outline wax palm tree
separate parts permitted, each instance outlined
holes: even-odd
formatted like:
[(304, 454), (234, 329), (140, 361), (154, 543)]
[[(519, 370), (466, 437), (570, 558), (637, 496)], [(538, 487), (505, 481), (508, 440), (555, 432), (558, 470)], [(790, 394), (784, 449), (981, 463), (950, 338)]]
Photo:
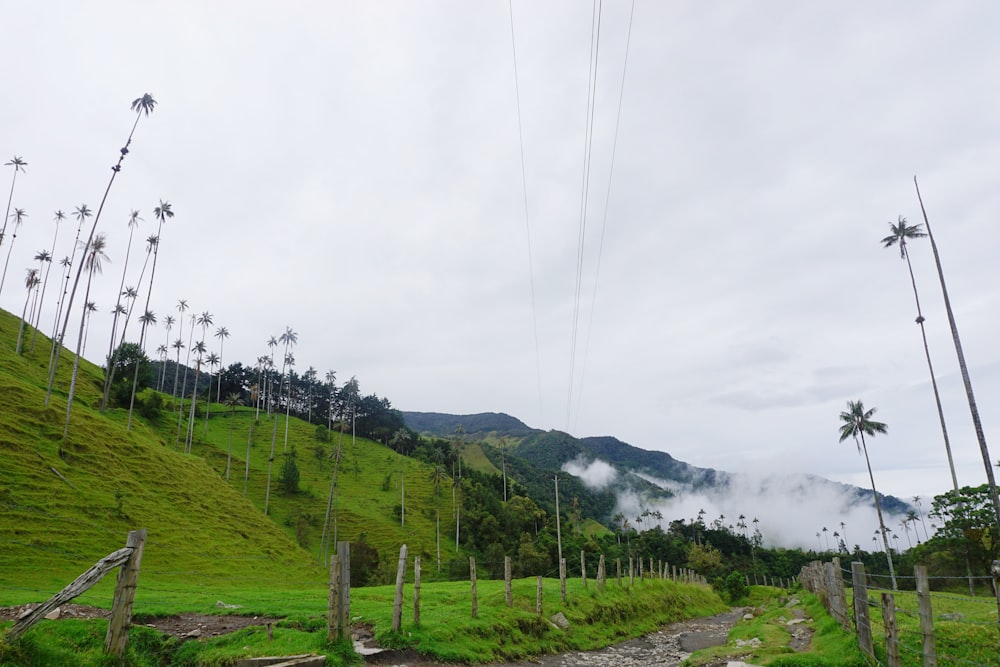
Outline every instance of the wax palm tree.
[(891, 234), (880, 240), (885, 248), (898, 246), (901, 259), (905, 260), (911, 281), (917, 312), (916, 322), (920, 328), (925, 356), (931, 379), (934, 396), (953, 485), (956, 492), (959, 488), (944, 414), (928, 345), (920, 301), (908, 249), (908, 241), (928, 236), (922, 229), (922, 225), (909, 225), (905, 217), (899, 215), (896, 223), (888, 222)]
[[(191, 354), (194, 348), (193, 341), (193, 333), (197, 318), (197, 316), (193, 313), (189, 316), (190, 322), (189, 339), (187, 347), (188, 348), (181, 388), (181, 397), (186, 396), (186, 385), (188, 370), (190, 366)], [(179, 443), (179, 436), (183, 419), (183, 397), (180, 406), (179, 404), (177, 429), (176, 438)], [(186, 450), (187, 439), (185, 437), (185, 448)], [(188, 306), (184, 303), (185, 308)]]
[[(171, 346), (176, 350), (175, 372), (175, 376), (171, 395), (177, 400), (178, 396), (177, 391), (179, 376), (180, 365), (179, 360), (181, 350), (185, 348), (182, 338), (178, 337)], [(175, 449), (179, 441), (179, 436), (175, 442)], [(180, 404), (184, 403), (181, 399)]]
[[(274, 336), (270, 336), (267, 342), (267, 345), (269, 349), (269, 359), (271, 368), (275, 367), (274, 358), (274, 349), (278, 344), (278, 339)], [(265, 392), (266, 396), (267, 415), (270, 417), (272, 411), (271, 408), (271, 403), (273, 399), (273, 390), (271, 377), (268, 374), (268, 390)]]
[[(172, 315), (166, 315), (164, 322), (164, 326), (166, 330), (166, 339), (163, 346), (165, 350), (170, 343), (170, 333), (176, 320)], [(162, 369), (158, 390), (162, 393), (164, 384), (165, 370), (165, 359), (164, 361), (164, 366)]]
[(303, 375), (303, 379), (307, 382), (307, 423), (312, 424), (311, 418), (313, 386), (316, 380), (317, 374), (318, 373), (314, 367), (310, 366)]
[(233, 429), (234, 424), (235, 410), (237, 406), (244, 405), (239, 393), (229, 393), (224, 401), (224, 405), (230, 409), (229, 426), (229, 440), (225, 478), (229, 482), (232, 457)]
[(85, 354), (89, 333), (89, 326), (93, 313), (97, 311), (96, 303), (92, 301), (87, 301), (84, 308), (85, 312), (85, 318), (86, 322), (84, 336), (83, 345), (81, 350), (81, 354)]
[(20, 208), (15, 208), (14, 213), (10, 215), (14, 223), (12, 230), (12, 237), (10, 242), (2, 276), (0, 276), (0, 293), (2, 293), (3, 286), (5, 282), (5, 278), (13, 248), (17, 237), (17, 232), (24, 220), (28, 216), (24, 209)]
[[(158, 222), (157, 234), (147, 239), (147, 254), (140, 277), (140, 283), (145, 272), (146, 264), (149, 260), (150, 251), (152, 252), (153, 260), (144, 311), (149, 312), (149, 307), (154, 280), (158, 254), (159, 242), (165, 220), (174, 216), (169, 202), (165, 202), (161, 199), (158, 206), (154, 208), (154, 214)], [(137, 364), (134, 372), (127, 428), (130, 431), (136, 391), (138, 379), (139, 365)], [(147, 324), (156, 322), (154, 318), (151, 322), (143, 323), (140, 333), (140, 348), (144, 349)]]
[(923, 528), (925, 536), (925, 540), (930, 540), (929, 536), (922, 512), (922, 501), (921, 496), (917, 495), (912, 498), (913, 503), (916, 508), (916, 513), (919, 518), (921, 524)]
[(93, 214), (88, 206), (84, 203), (74, 209), (74, 216), (77, 220), (77, 229), (70, 256), (64, 266), (65, 270), (62, 279), (62, 292), (59, 298), (51, 339), (50, 355), (48, 369), (49, 374), (45, 405), (49, 404), (57, 366), (57, 356), (62, 347), (62, 337), (59, 332), (59, 325), (65, 310), (69, 292), (69, 283), (77, 249), (81, 246), (80, 237), (84, 221)]
[[(136, 118), (125, 145), (120, 150), (117, 162), (112, 168), (112, 175), (95, 215), (85, 247), (90, 247), (106, 201), (116, 176), (121, 170), (123, 160), (128, 153), (132, 138), (140, 118), (144, 115), (148, 116), (153, 110), (157, 102), (150, 94), (146, 93), (132, 102), (131, 109), (136, 112)], [(72, 289), (69, 294), (65, 307), (65, 316), (56, 347), (61, 348), (81, 274), (83, 268), (82, 264), (77, 270)], [(56, 349), (51, 365), (49, 384), (45, 403), (47, 406), (55, 379), (59, 358), (58, 349)]]
[(59, 226), (66, 216), (62, 210), (57, 210), (54, 214), (54, 220), (56, 224), (51, 248), (49, 252), (49, 260), (42, 283), (41, 294), (34, 322), (34, 328), (31, 341), (30, 350), (33, 351), (36, 337), (39, 327), (41, 314), (44, 302), (49, 274), (54, 256), (55, 248), (58, 236)]
[(162, 388), (165, 371), (166, 366), (165, 366), (168, 355), (168, 348), (166, 344), (160, 344), (157, 348), (157, 356), (160, 363), (159, 376), (157, 380), (157, 390), (162, 392)]
[(287, 392), (286, 399), (286, 414), (284, 436), (283, 453), (287, 453), (288, 434), (290, 415), (292, 383), (292, 368), (295, 362), (294, 356), (289, 352), (290, 348), (297, 344), (298, 334), (293, 331), (290, 327), (286, 327), (285, 331), (279, 338), (280, 342), (284, 343), (285, 355), (284, 365), (288, 366)]
[(432, 483), (434, 490), (436, 518), (436, 547), (438, 572), (440, 573), (441, 569), (441, 549), (440, 526), (440, 508), (441, 486), (442, 482), (446, 479), (446, 473), (444, 467), (439, 464), (435, 464), (429, 474), (428, 479)]
[(21, 354), (22, 343), (26, 320), (28, 304), (40, 281), (38, 274), (39, 270), (31, 267), (27, 272), (25, 283), (27, 294), (22, 314), (15, 351), (15, 354)]
[[(268, 463), (268, 472), (266, 486), (265, 504), (264, 513), (268, 515), (269, 505), (270, 488), (276, 441), (278, 419), (276, 415), (274, 422), (272, 437), (271, 450)], [(285, 332), (279, 337), (284, 346), (285, 351), (281, 376), (283, 383), (285, 367), (292, 356), (288, 354), (288, 348), (297, 342), (297, 335), (291, 328), (286, 326)], [(288, 413), (286, 410), (286, 424), (285, 451), (287, 451), (287, 433)], [(291, 374), (289, 371), (289, 391), (287, 405), (290, 406), (290, 396)], [(269, 339), (268, 343), (270, 347), (271, 342)], [(279, 385), (279, 396), (281, 388)]]
[(329, 370), (326, 374), (325, 379), (329, 395), (328, 408), (328, 430), (332, 430), (332, 424), (334, 408), (336, 373), (334, 370)]
[[(36, 276), (39, 285), (42, 281), (41, 277), (46, 264), (51, 265), (52, 256), (46, 248), (36, 253), (33, 259), (39, 262)], [(39, 300), (39, 295), (40, 289), (36, 286), (32, 291), (33, 292), (31, 307), (28, 316), (27, 324), (35, 326), (37, 312), (40, 307)]]
[(955, 349), (972, 418), (984, 465), (998, 529), (1000, 529), (1000, 500), (990, 455), (974, 394), (956, 323), (947, 290), (939, 254), (920, 192), (915, 175), (914, 183), (935, 261)]
[[(210, 411), (211, 397), (211, 378), (209, 378), (209, 384), (207, 388), (206, 403), (205, 428), (205, 434), (207, 437), (208, 431), (208, 423)], [(212, 352), (205, 360), (209, 366), (210, 374), (214, 372), (214, 367), (220, 364), (220, 358), (216, 353)], [(221, 373), (220, 375), (220, 382), (221, 380)]]
[[(224, 342), (230, 335), (229, 330), (224, 326), (223, 326), (216, 329), (215, 337), (219, 339), (220, 343), (219, 359), (218, 362), (221, 368), (224, 349)], [(221, 371), (217, 379), (217, 401), (221, 402), (221, 385), (222, 375)]]
[(13, 172), (10, 191), (6, 208), (2, 225), (0, 229), (0, 246), (1, 248), (6, 235), (7, 223), (10, 216), (10, 211), (17, 173), (24, 172), (28, 163), (20, 157), (15, 155), (10, 161), (6, 162), (4, 166), (9, 166), (13, 167)]
[(389, 445), (398, 450), (400, 461), (400, 468), (401, 472), (400, 481), (401, 503), (401, 527), (405, 527), (405, 455), (404, 451), (406, 442), (409, 440), (409, 432), (404, 428), (400, 428), (392, 435)]
[[(96, 234), (90, 241), (84, 251), (84, 260), (81, 264), (87, 271), (87, 279), (84, 298), (85, 305), (89, 300), (92, 279), (95, 273), (101, 273), (102, 262), (108, 259), (104, 251), (106, 246), (106, 238), (104, 234)], [(81, 316), (78, 340), (67, 400), (67, 407), (66, 418), (63, 435), (65, 440), (68, 436), (73, 402), (78, 374), (83, 341), (86, 318), (85, 309)]]
[(185, 449), (185, 453), (191, 453), (193, 444), (193, 426), (194, 422), (197, 397), (197, 388), (201, 365), (206, 349), (204, 341), (200, 341), (195, 344), (193, 349), (196, 354), (195, 363), (195, 371), (188, 424), (188, 430)]
[[(135, 228), (142, 219), (139, 216), (139, 210), (132, 210), (127, 223), (129, 232), (126, 251), (115, 310), (114, 312), (125, 311), (120, 308), (121, 304), (121, 299), (124, 294), (125, 281), (130, 254), (131, 245), (133, 238)], [(112, 331), (107, 358), (109, 361), (109, 370), (111, 357), (114, 351), (114, 342), (116, 335), (118, 320), (117, 313), (113, 322)]]
[(887, 558), (893, 590), (897, 590), (894, 567), (891, 557), (885, 524), (883, 518), (879, 496), (876, 489), (865, 440), (865, 435), (872, 437), (877, 434), (887, 433), (887, 424), (872, 419), (877, 408), (865, 409), (861, 400), (856, 401), (848, 401), (848, 411), (841, 412), (840, 443), (849, 438), (853, 438), (858, 448), (859, 453), (863, 453), (871, 481), (880, 529), (887, 554)]

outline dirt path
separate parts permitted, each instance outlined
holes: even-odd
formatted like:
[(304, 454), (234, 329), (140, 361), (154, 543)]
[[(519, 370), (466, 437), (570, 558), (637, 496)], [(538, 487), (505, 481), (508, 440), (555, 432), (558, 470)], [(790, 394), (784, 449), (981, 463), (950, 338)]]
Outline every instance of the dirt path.
[[(729, 631), (744, 611), (739, 609), (712, 617), (693, 619), (672, 624), (640, 638), (625, 641), (603, 649), (586, 652), (574, 652), (542, 657), (531, 660), (513, 663), (496, 664), (489, 667), (674, 667), (695, 651), (712, 646), (725, 644)], [(433, 667), (443, 664), (424, 660), (410, 653), (386, 652), (366, 658), (366, 662), (401, 667)], [(449, 667), (460, 667), (452, 663)]]

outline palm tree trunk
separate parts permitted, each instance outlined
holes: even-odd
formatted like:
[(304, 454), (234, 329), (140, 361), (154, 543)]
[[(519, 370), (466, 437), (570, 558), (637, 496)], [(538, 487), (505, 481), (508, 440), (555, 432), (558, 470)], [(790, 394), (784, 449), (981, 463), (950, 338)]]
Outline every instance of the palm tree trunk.
[(23, 335), (25, 327), (25, 321), (28, 305), (31, 298), (32, 290), (29, 289), (23, 309), (16, 345), (15, 354), (20, 354), (22, 345)]
[[(88, 272), (88, 278), (85, 292), (83, 313), (81, 317), (78, 339), (67, 400), (66, 420), (64, 425), (63, 440), (67, 439), (69, 430), (73, 402), (78, 374), (86, 320), (86, 304), (89, 300), (89, 293), (93, 274), (93, 270)], [(67, 321), (70, 314), (68, 307), (67, 309)]]
[(893, 590), (898, 590), (895, 575), (894, 567), (887, 537), (887, 530), (884, 523), (880, 500), (877, 492), (865, 442), (863, 432), (861, 435), (861, 441), (872, 486), (879, 524), (886, 553), (892, 586)]
[(914, 182), (924, 221), (934, 256), (952, 336), (969, 406), (984, 465), (998, 528), (1000, 528), (1000, 499), (992, 466), (991, 459), (974, 394), (956, 323), (947, 290), (944, 277), (939, 254), (920, 193), (915, 175)]

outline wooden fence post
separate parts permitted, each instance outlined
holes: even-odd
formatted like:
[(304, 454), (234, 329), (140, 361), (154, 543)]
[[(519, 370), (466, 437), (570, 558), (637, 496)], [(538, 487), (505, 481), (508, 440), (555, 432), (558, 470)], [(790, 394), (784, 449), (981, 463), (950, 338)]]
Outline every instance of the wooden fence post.
[(340, 565), (340, 573), (339, 614), (339, 627), (341, 630), (341, 636), (346, 639), (350, 637), (350, 585), (351, 581), (350, 570), (350, 541), (339, 541), (336, 546), (336, 550)]
[(543, 588), (543, 578), (540, 574), (537, 578), (536, 603), (536, 613), (541, 615), (543, 610), (542, 598)]
[(599, 558), (597, 576), (597, 582), (596, 584), (598, 591), (603, 591), (606, 583), (606, 563), (604, 554), (601, 554)]
[(471, 586), (471, 608), (472, 618), (478, 618), (478, 606), (477, 585), (476, 562), (474, 557), (470, 556), (469, 559)]
[(629, 582), (630, 586), (634, 584), (634, 565), (633, 558), (631, 555), (629, 558), (629, 566), (628, 570)]
[(850, 631), (850, 623), (846, 609), (846, 596), (843, 590), (843, 581), (835, 561), (823, 565), (823, 583), (827, 592), (828, 608), (834, 619), (846, 630)]
[(901, 667), (898, 639), (898, 629), (896, 619), (894, 598), (892, 594), (884, 593), (881, 596), (882, 601), (883, 619), (885, 630), (886, 654), (886, 661), (887, 667)]
[(335, 554), (330, 558), (330, 579), (328, 601), (328, 615), (327, 622), (328, 626), (327, 641), (333, 641), (341, 638), (340, 627), (340, 594), (341, 588), (340, 583), (341, 569), (339, 556)]
[(923, 667), (937, 667), (937, 662), (935, 641), (933, 625), (933, 617), (927, 570), (925, 566), (916, 565), (914, 569), (918, 602), (919, 618), (923, 643)]
[(405, 579), (405, 573), (407, 558), (407, 545), (403, 544), (400, 549), (397, 571), (394, 602), (392, 621), (392, 630), (398, 633), (401, 629), (401, 625), (403, 598), (403, 591)]
[(505, 600), (508, 607), (512, 607), (512, 573), (511, 556), (505, 556), (504, 561)]
[(618, 587), (621, 588), (622, 586), (622, 574), (621, 559), (616, 557), (616, 575)]
[(586, 591), (588, 587), (586, 571), (585, 551), (581, 549), (580, 553), (581, 573), (581, 577), (583, 585)]
[(561, 558), (559, 565), (560, 588), (561, 594), (561, 600), (564, 604), (566, 601), (566, 562), (565, 558)]
[(136, 531), (129, 531), (125, 548), (132, 548), (132, 553), (119, 571), (112, 609), (103, 652), (120, 658), (123, 654), (128, 640), (128, 633), (132, 616), (132, 609), (146, 534), (146, 528)]
[(414, 600), (413, 605), (414, 625), (419, 627), (420, 621), (420, 599), (421, 577), (421, 558), (418, 554), (414, 559)]
[(860, 562), (852, 562), (852, 579), (855, 622), (855, 628), (860, 649), (865, 656), (874, 662), (873, 641), (869, 613), (869, 602), (864, 564)]

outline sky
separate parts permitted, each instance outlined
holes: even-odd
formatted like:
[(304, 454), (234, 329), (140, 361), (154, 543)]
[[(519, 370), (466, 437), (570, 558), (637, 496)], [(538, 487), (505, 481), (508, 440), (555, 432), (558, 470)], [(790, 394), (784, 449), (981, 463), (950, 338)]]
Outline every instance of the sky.
[[(0, 245), (0, 261), (9, 260), (0, 306), (19, 315), (25, 301), (24, 276), (36, 252), (52, 246), (55, 209), (97, 208), (135, 117), (129, 103), (147, 91), (159, 102), (142, 120), (100, 216), (110, 259), (92, 287), (96, 306), (84, 356), (98, 362), (106, 352), (133, 208), (141, 214), (125, 283), (135, 284), (158, 202), (169, 201), (176, 215), (163, 228), (151, 307), (160, 319), (150, 349), (182, 335), (161, 326), (180, 298), (230, 331), (222, 361), (252, 363), (287, 326), (297, 332), (296, 370), (332, 371), (408, 411), (508, 413), (537, 428), (619, 439), (699, 466), (757, 475), (807, 473), (868, 487), (866, 463), (851, 442), (838, 443), (839, 414), (850, 400), (863, 400), (890, 429), (868, 444), (879, 492), (928, 499), (951, 486), (906, 266), (897, 252), (879, 244), (899, 215), (922, 222), (912, 180), (917, 174), (938, 247), (988, 442), (1000, 440), (1000, 349), (995, 345), (1000, 299), (995, 273), (1000, 162), (998, 6), (993, 2), (771, 3), (604, 2), (597, 31), (589, 2), (182, 2), (2, 3), (5, 104), (0, 105), (0, 158), (22, 157), (29, 164), (14, 184), (12, 206), (28, 213), (15, 241)], [(986, 476), (961, 382), (930, 247), (925, 238), (909, 246), (960, 484), (984, 484)], [(69, 254), (76, 225), (72, 217), (60, 226), (55, 258)], [(50, 284), (41, 319), (51, 330), (56, 293)], [(593, 111), (589, 105), (594, 34), (598, 33)], [(8, 195), (13, 169), (0, 170), (0, 192)]]

